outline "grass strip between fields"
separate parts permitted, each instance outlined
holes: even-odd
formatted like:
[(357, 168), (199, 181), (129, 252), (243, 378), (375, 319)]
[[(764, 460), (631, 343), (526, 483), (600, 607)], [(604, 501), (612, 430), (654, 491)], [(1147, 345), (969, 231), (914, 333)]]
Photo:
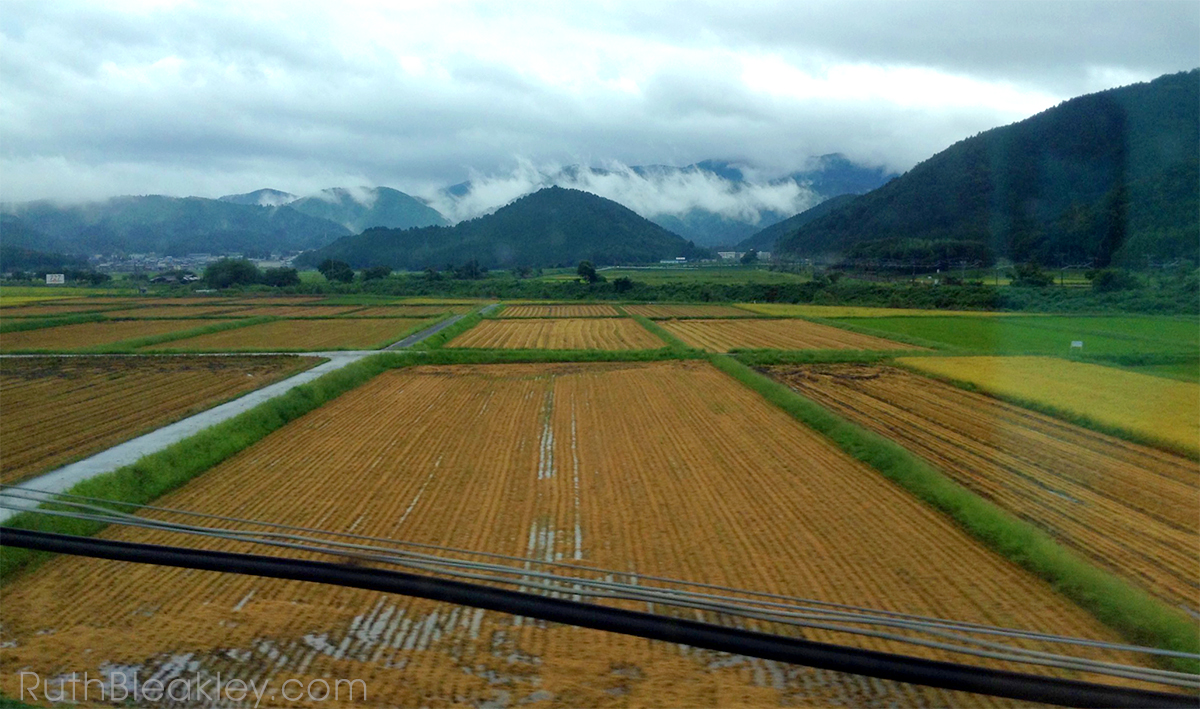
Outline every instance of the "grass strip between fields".
[[(1119, 578), (1087, 562), (1057, 543), (1051, 536), (952, 481), (934, 467), (896, 443), (845, 420), (816, 403), (729, 356), (716, 355), (710, 359), (717, 368), (752, 389), (796, 419), (830, 439), (847, 454), (868, 465), (936, 509), (944, 513), (993, 550), (1050, 583), (1058, 591), (1134, 643), (1178, 651), (1200, 654), (1200, 630), (1189, 616)], [(1200, 673), (1200, 663), (1174, 658), (1169, 663), (1182, 671)]]
[(789, 350), (767, 349), (736, 349), (729, 352), (739, 361), (752, 367), (775, 365), (858, 363), (874, 364), (879, 363), (889, 363), (896, 357), (905, 357), (930, 355), (925, 351), (883, 350)]
[(207, 324), (199, 327), (120, 341), (112, 343), (73, 350), (72, 353), (131, 353), (143, 348), (149, 347), (159, 344), (234, 329), (260, 324), (278, 319), (272, 316), (264, 316), (251, 318), (224, 320)]
[(466, 315), (453, 324), (413, 345), (409, 349), (417, 351), (440, 350), (450, 341), (479, 324), (485, 317), (481, 309)]
[(413, 335), (436, 325), (452, 317), (453, 313), (444, 313), (444, 314), (425, 319), (395, 336), (390, 336), (386, 339), (368, 349), (382, 349)]
[(668, 331), (660, 325), (646, 317), (641, 315), (632, 314), (630, 317), (643, 327), (657, 336), (665, 342), (670, 348), (680, 351), (696, 352), (698, 357), (703, 350), (694, 348)]
[(61, 316), (50, 316), (42, 318), (15, 319), (11, 318), (0, 321), (0, 334), (15, 332), (43, 329), (62, 325), (81, 324), (102, 321), (106, 319), (101, 313), (96, 312), (90, 313), (72, 314)]
[(818, 317), (804, 316), (796, 319), (802, 319), (815, 323), (856, 333), (930, 349), (941, 354), (974, 354), (975, 351), (955, 347), (942, 342), (933, 341), (909, 335), (851, 324), (838, 320)]

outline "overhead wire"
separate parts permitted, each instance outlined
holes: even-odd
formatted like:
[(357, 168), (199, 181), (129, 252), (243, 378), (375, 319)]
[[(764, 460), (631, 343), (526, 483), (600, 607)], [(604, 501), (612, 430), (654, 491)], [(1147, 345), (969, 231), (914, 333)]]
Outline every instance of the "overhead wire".
[[(178, 523), (111, 510), (112, 501), (4, 486), (0, 486), (0, 507), (13, 507), (4, 503), (4, 496), (45, 501), (51, 499), (68, 510), (39, 508), (30, 511), (39, 514), (180, 533), (394, 565), (464, 579), (515, 586), (555, 595), (636, 601), (690, 609), (727, 616), (896, 641), (980, 657), (1073, 670), (1179, 686), (1200, 688), (1200, 679), (1196, 675), (1088, 659), (1018, 647), (966, 636), (965, 631), (1061, 643), (1077, 641), (1087, 646), (1198, 659), (1197, 655), (1149, 648), (952, 622), (863, 609), (848, 611), (812, 607), (598, 580), (534, 570), (529, 565), (550, 565), (580, 571), (575, 565), (518, 557), (502, 557), (525, 564), (524, 568), (475, 562), (370, 545), (321, 539), (290, 533), (237, 530)], [(120, 502), (122, 506), (148, 511), (214, 519), (241, 524), (270, 527), (400, 545), (406, 542), (179, 510)], [(923, 633), (954, 642), (945, 642), (862, 628), (855, 625), (872, 625)], [(589, 568), (613, 576), (634, 576), (629, 572)], [(441, 547), (438, 551), (471, 555), (475, 552)], [(662, 578), (663, 582), (687, 586), (690, 582)]]

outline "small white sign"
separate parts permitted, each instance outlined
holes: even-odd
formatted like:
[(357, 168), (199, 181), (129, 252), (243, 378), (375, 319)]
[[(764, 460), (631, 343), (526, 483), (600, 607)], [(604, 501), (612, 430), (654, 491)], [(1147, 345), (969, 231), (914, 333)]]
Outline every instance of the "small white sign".
[(65, 275), (60, 273), (56, 274), (47, 273), (45, 278), (46, 284), (49, 285), (61, 285), (65, 284)]
[(1083, 341), (1072, 341), (1070, 346), (1072, 349), (1077, 348), (1082, 349), (1083, 347)]

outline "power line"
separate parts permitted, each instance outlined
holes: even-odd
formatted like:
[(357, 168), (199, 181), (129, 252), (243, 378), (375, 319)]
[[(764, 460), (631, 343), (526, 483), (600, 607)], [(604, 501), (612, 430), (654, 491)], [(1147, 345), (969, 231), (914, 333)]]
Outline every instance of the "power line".
[(74, 554), (114, 560), (323, 583), (419, 597), (540, 619), (743, 655), (904, 682), (1022, 700), (1085, 707), (1196, 707), (1195, 697), (991, 669), (840, 646), (628, 610), (530, 594), (401, 572), (305, 560), (132, 543), (3, 527), (0, 531), (0, 544), (51, 552)]
[[(365, 561), (388, 564), (473, 581), (503, 584), (554, 594), (615, 600), (633, 600), (704, 611), (721, 615), (879, 638), (986, 658), (1089, 672), (1185, 687), (1200, 687), (1197, 676), (1184, 673), (1112, 663), (1028, 649), (970, 637), (965, 632), (983, 633), (1030, 640), (1028, 632), (974, 625), (965, 626), (947, 621), (913, 620), (861, 608), (855, 612), (747, 599), (560, 575), (530, 568), (534, 564), (573, 568), (566, 565), (509, 557), (524, 562), (524, 568), (472, 562), (375, 546), (332, 541), (279, 532), (251, 532), (187, 525), (112, 511), (107, 506), (66, 500), (58, 502), (70, 510), (37, 510), (41, 514), (152, 529), (359, 559)], [(1047, 635), (1056, 642), (1200, 659), (1192, 654)], [(282, 525), (157, 507), (156, 511), (273, 527)], [(855, 626), (882, 626), (930, 635), (941, 639), (931, 640)], [(323, 530), (307, 530), (336, 537), (344, 535)], [(27, 491), (3, 490), (2, 495), (23, 494)], [(96, 500), (65, 494), (65, 498)], [(400, 545), (399, 540), (378, 540)], [(463, 550), (443, 549), (457, 554)], [(151, 508), (129, 504), (134, 508)]]

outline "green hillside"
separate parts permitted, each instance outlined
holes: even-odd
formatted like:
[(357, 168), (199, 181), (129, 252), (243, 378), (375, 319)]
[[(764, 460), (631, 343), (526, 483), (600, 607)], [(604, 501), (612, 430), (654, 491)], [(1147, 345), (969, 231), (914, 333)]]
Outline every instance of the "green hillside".
[(133, 253), (150, 252), (174, 256), (197, 253), (294, 251), (319, 247), (349, 232), (339, 224), (306, 215), (287, 207), (263, 207), (195, 197), (126, 196), (93, 203), (65, 206), (43, 201), (6, 206), (5, 212), (18, 216), (30, 232), (45, 234), (46, 241), (39, 243), (6, 239), (5, 244), (82, 255), (122, 252)]
[(1072, 99), (1019, 123), (997, 128), (962, 141), (923, 162), (903, 176), (802, 227), (776, 245), (776, 251), (801, 256), (840, 254), (857, 242), (889, 239), (960, 240), (986, 243), (995, 254), (1021, 262), (1035, 259), (1044, 264), (1142, 265), (1181, 258), (1200, 260), (1200, 69)]
[(319, 195), (301, 198), (289, 203), (289, 207), (309, 216), (325, 219), (342, 225), (352, 232), (357, 233), (372, 227), (402, 228), (449, 225), (447, 221), (439, 212), (407, 194), (387, 187), (377, 187), (358, 194), (343, 188), (324, 189)]
[(803, 226), (849, 203), (860, 195), (854, 194), (843, 194), (824, 201), (811, 208), (761, 230), (755, 233), (737, 244), (737, 250), (744, 251), (752, 249), (759, 251), (773, 251), (780, 239), (796, 232)]
[(385, 265), (400, 269), (440, 268), (448, 264), (460, 264), (473, 259), (487, 268), (572, 266), (584, 259), (599, 265), (643, 263), (682, 256), (692, 258), (704, 253), (693, 244), (647, 220), (615, 202), (578, 190), (550, 187), (521, 198), (491, 214), (450, 227), (432, 227), (408, 229), (370, 229), (358, 235), (342, 238), (326, 247), (301, 256), (298, 263), (311, 266), (329, 258), (346, 261), (355, 267)]

